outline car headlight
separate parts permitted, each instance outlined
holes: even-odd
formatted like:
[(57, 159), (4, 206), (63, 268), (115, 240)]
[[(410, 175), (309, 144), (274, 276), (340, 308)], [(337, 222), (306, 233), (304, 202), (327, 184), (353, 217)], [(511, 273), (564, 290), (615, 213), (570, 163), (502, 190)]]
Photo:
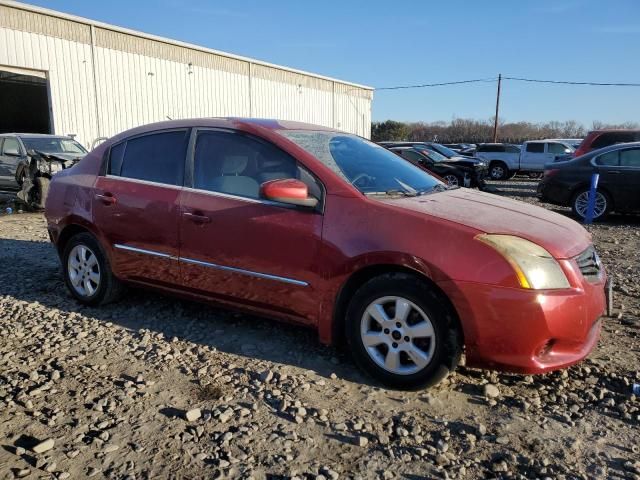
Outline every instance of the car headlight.
[(500, 253), (509, 263), (514, 270), (521, 287), (529, 289), (558, 289), (571, 288), (568, 280), (560, 265), (547, 250), (534, 243), (516, 236), (496, 234), (481, 234), (475, 238), (490, 246)]

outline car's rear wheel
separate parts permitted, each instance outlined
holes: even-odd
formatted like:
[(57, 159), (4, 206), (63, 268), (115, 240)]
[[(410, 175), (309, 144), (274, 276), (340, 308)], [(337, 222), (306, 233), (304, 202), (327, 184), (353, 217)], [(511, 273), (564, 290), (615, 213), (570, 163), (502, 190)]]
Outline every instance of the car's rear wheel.
[(463, 180), (457, 176), (453, 174), (447, 174), (442, 177), (445, 182), (448, 186), (456, 187), (457, 186), (462, 186), (463, 184)]
[(505, 180), (509, 178), (509, 170), (507, 166), (504, 162), (498, 161), (494, 161), (490, 163), (489, 170), (489, 174), (492, 180)]
[(460, 358), (462, 346), (460, 329), (446, 304), (421, 280), (411, 275), (399, 273), (381, 275), (369, 281), (356, 292), (347, 310), (346, 333), (350, 348), (356, 362), (364, 371), (385, 385), (396, 388), (413, 389), (434, 385), (443, 379), (448, 373), (456, 368)]
[(83, 304), (94, 306), (111, 302), (119, 297), (123, 288), (121, 282), (113, 275), (108, 259), (96, 239), (90, 233), (79, 233), (71, 238), (64, 247), (62, 258), (62, 263), (65, 282), (72, 295)]
[[(611, 212), (612, 204), (610, 197), (604, 192), (598, 189), (595, 193), (595, 200), (593, 214), (593, 220), (603, 220)], [(572, 210), (575, 215), (583, 219), (586, 218), (588, 209), (590, 190), (589, 188), (582, 188), (573, 195), (572, 202)]]

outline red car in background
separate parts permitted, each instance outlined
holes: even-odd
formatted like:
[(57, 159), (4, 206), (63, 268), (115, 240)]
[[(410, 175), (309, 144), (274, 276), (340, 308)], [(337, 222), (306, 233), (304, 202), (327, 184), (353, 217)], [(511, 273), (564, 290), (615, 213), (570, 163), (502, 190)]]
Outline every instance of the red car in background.
[(467, 365), (538, 374), (583, 360), (597, 342), (605, 301), (605, 275), (588, 233), (574, 221), (535, 206), (468, 189), (451, 189), (424, 171), (387, 150), (359, 137), (318, 126), (281, 121), (249, 119), (203, 119), (164, 122), (129, 130), (101, 144), (74, 167), (54, 176), (46, 205), (48, 229), (62, 262), (65, 281), (72, 295), (83, 304), (99, 305), (116, 299), (124, 284), (138, 285), (314, 327), (323, 343), (346, 341), (358, 365), (380, 381), (393, 387), (414, 388), (434, 384), (456, 367), (464, 350)]
[(602, 130), (598, 130), (590, 131), (573, 154), (571, 155), (574, 157), (578, 157), (588, 153), (594, 150), (599, 149), (620, 143), (640, 142), (640, 130), (626, 129), (604, 129)]

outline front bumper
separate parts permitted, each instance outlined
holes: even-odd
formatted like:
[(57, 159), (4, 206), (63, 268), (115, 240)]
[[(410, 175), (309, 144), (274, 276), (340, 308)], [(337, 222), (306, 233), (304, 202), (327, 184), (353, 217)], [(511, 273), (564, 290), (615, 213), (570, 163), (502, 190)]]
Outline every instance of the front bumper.
[(606, 305), (605, 292), (605, 278), (597, 283), (584, 282), (579, 287), (568, 290), (538, 291), (510, 288), (467, 282), (443, 282), (439, 284), (452, 301), (458, 313), (463, 327), (467, 362), (468, 366), (495, 369), (530, 374), (541, 373), (566, 367), (585, 359), (597, 343), (601, 327), (600, 317), (604, 314)]

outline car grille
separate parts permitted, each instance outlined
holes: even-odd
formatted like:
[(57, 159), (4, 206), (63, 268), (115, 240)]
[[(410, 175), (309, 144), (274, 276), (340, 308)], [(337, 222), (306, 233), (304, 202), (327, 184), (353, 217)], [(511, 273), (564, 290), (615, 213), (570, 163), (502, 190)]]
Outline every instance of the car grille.
[(582, 274), (587, 280), (592, 282), (600, 280), (602, 265), (599, 257), (594, 247), (592, 245), (582, 253), (575, 257), (578, 266)]

